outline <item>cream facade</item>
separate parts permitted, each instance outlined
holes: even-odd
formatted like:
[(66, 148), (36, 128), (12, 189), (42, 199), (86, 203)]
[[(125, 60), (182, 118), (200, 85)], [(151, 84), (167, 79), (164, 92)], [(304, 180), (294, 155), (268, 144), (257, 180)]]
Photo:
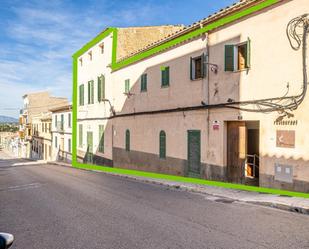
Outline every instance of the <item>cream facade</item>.
[(51, 124), (52, 122), (52, 131), (51, 129), (52, 137), (52, 152), (51, 161), (64, 161), (68, 163), (72, 162), (72, 105), (67, 105), (63, 106), (49, 110), (52, 112), (51, 118), (52, 117)]
[[(114, 88), (110, 65), (112, 61), (112, 55), (113, 39), (112, 34), (110, 34), (78, 58), (78, 106), (77, 129), (77, 156), (79, 162), (84, 162), (108, 165), (112, 167), (112, 156), (113, 140), (111, 136), (105, 136), (104, 133), (111, 134), (114, 127), (107, 122), (113, 111), (112, 108), (118, 100), (118, 94), (114, 95)], [(183, 26), (170, 26), (120, 28), (118, 31), (118, 39), (117, 54), (119, 59), (127, 56), (137, 48), (145, 46), (147, 44), (183, 28)]]
[[(63, 105), (68, 104), (67, 98), (57, 97), (51, 96), (49, 92), (42, 92), (28, 93), (23, 96), (23, 108), (20, 112), (19, 125), (20, 126), (19, 131), (19, 140), (18, 149), (16, 155), (23, 158), (31, 158), (34, 154), (36, 158), (39, 156), (39, 151), (36, 150), (32, 155), (33, 148), (32, 139), (33, 132), (32, 127), (32, 117), (39, 117), (43, 113), (47, 113), (49, 109), (55, 107)], [(37, 118), (36, 122), (38, 125), (41, 121)], [(39, 132), (39, 130), (36, 131)]]
[[(115, 167), (126, 168), (196, 177), (299, 191), (309, 192), (309, 146), (306, 128), (309, 124), (309, 118), (306, 114), (309, 109), (308, 92), (303, 101), (296, 109), (290, 108), (261, 112), (271, 106), (293, 102), (293, 98), (282, 100), (278, 99), (301, 94), (303, 86), (302, 50), (295, 51), (291, 48), (285, 31), (290, 20), (309, 12), (308, 0), (283, 0), (265, 9), (160, 52), (116, 71), (110, 71), (106, 91), (116, 114), (109, 116), (108, 108), (99, 108), (94, 111), (104, 123), (105, 158)], [(252, 0), (231, 7), (217, 14), (218, 19), (263, 2)], [(89, 145), (86, 135), (93, 121), (89, 118), (84, 125), (82, 148), (85, 152)], [(78, 119), (95, 108), (90, 106), (82, 107), (78, 106)], [(215, 15), (196, 24), (202, 27), (217, 20)], [(81, 82), (92, 76), (78, 68)], [(80, 140), (77, 134), (77, 146)], [(270, 98), (278, 98), (272, 102)], [(103, 65), (98, 61), (98, 67)], [(91, 163), (101, 164), (99, 161)], [(175, 33), (175, 38), (180, 34)]]

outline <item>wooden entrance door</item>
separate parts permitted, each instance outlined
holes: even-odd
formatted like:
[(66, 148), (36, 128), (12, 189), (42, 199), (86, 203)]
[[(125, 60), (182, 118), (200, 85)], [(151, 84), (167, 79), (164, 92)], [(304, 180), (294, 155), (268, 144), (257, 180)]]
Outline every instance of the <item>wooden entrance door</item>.
[(87, 132), (87, 151), (86, 155), (87, 163), (92, 163), (93, 161), (93, 133), (91, 132)]
[(241, 121), (237, 121), (235, 122), (228, 122), (227, 125), (227, 175), (228, 181), (236, 183), (241, 183), (244, 179), (244, 169), (246, 157), (247, 139), (246, 123)]
[(189, 130), (188, 133), (188, 176), (195, 177), (200, 177), (201, 159), (201, 135), (199, 130)]

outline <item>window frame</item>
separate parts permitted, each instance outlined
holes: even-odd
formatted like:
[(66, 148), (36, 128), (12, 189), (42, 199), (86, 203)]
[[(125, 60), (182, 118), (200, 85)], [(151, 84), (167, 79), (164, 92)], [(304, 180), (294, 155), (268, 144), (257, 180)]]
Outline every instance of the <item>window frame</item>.
[(130, 136), (131, 138), (130, 134), (130, 130), (128, 128), (125, 132), (125, 150), (129, 152), (131, 148), (130, 147), (131, 143), (130, 139), (131, 141)]
[[(170, 85), (170, 67), (168, 66), (161, 66), (160, 71), (161, 69), (161, 88), (168, 88)], [(167, 71), (167, 75), (166, 73)], [(168, 82), (165, 82), (166, 81)]]
[(141, 90), (139, 91), (143, 92), (147, 92), (147, 82), (148, 78), (147, 80), (148, 76), (147, 78), (147, 73), (145, 73), (141, 75)]
[[(249, 37), (248, 37), (247, 41), (241, 42), (234, 44), (225, 44), (224, 49), (224, 71), (227, 72), (236, 72), (247, 71), (251, 69), (251, 41)], [(244, 58), (245, 60), (244, 65), (245, 63), (244, 68), (239, 68), (239, 47), (241, 47), (242, 46), (246, 46), (246, 47)], [(233, 65), (231, 66), (226, 63), (231, 63), (232, 60)], [(227, 55), (227, 52), (230, 53), (230, 56)], [(232, 50), (232, 54), (231, 52), (231, 48)], [(226, 60), (229, 59), (228, 61)]]
[(99, 125), (99, 141), (98, 150), (99, 152), (104, 153), (104, 138), (105, 126), (103, 125)]
[[(200, 80), (206, 77), (207, 73), (206, 62), (206, 56), (203, 52), (203, 54), (194, 57), (190, 57), (190, 80), (193, 81)], [(200, 77), (196, 77), (196, 67), (195, 63), (199, 58), (201, 62)]]
[(163, 130), (161, 130), (159, 134), (159, 158), (162, 159), (166, 159), (166, 132)]

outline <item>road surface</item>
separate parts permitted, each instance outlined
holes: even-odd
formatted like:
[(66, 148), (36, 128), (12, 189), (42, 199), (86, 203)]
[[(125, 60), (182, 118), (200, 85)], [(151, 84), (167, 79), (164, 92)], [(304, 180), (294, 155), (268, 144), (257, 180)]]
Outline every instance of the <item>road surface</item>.
[(157, 185), (148, 184), (120, 177), (94, 172), (52, 165), (29, 164), (23, 165), (21, 160), (8, 158), (4, 153), (0, 151), (0, 231), (12, 233), (15, 237), (15, 242), (12, 248), (27, 249), (114, 249), (119, 248), (140, 249), (181, 248), (185, 249), (212, 248), (281, 248), (309, 248), (309, 216), (274, 209), (265, 207), (240, 203), (227, 203), (208, 200), (204, 195), (185, 192)]

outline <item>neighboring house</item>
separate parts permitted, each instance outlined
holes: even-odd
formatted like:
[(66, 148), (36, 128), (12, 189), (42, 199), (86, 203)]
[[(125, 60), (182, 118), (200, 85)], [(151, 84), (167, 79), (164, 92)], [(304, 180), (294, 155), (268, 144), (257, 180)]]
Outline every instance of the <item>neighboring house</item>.
[(33, 115), (32, 120), (31, 128), (32, 132), (32, 143), (31, 158), (34, 159), (39, 159), (47, 161), (51, 161), (51, 147), (52, 143), (51, 130), (51, 114), (49, 111), (48, 113), (44, 113), (36, 115)]
[[(78, 93), (74, 103), (77, 110), (77, 132), (74, 136), (77, 146), (78, 156), (88, 163), (113, 165), (114, 167), (134, 169), (232, 182), (309, 192), (309, 148), (307, 128), (309, 124), (307, 112), (309, 108), (309, 99), (303, 79), (302, 51), (295, 52), (291, 47), (286, 34), (287, 25), (294, 18), (309, 12), (308, 0), (245, 0), (224, 9), (194, 24), (146, 46), (136, 48), (126, 55), (120, 56), (108, 44), (106, 52), (108, 56), (106, 60), (96, 61), (96, 67), (106, 68), (110, 63), (109, 58), (116, 58), (111, 65), (106, 86), (107, 96), (115, 113), (108, 113), (109, 105), (102, 109), (94, 100), (93, 87), (91, 82), (87, 95), (81, 84), (102, 73), (92, 68), (92, 58), (99, 54), (99, 42), (77, 59), (78, 63)], [(104, 125), (103, 153), (99, 152), (101, 137), (99, 125)], [(105, 38), (107, 44), (121, 42), (112, 40), (111, 34)], [(300, 25), (298, 33), (303, 31)], [(98, 155), (101, 159), (95, 160)]]
[(22, 110), (20, 110), (20, 115), (19, 122), (20, 126), (19, 133), (19, 149), (17, 155), (24, 158), (30, 158), (32, 145), (31, 143), (32, 139), (32, 117), (40, 115), (42, 113), (48, 112), (49, 109), (55, 107), (62, 105), (68, 104), (67, 98), (58, 97), (50, 96), (49, 92), (38, 92), (34, 93), (28, 93), (23, 96), (23, 101), (24, 105)]
[(64, 105), (50, 110), (52, 113), (52, 161), (60, 161), (71, 162), (72, 158), (72, 105)]
[[(111, 135), (112, 127), (107, 125), (107, 119), (110, 115), (111, 111), (111, 105), (114, 105), (118, 97), (114, 92), (114, 88), (111, 76), (111, 70), (110, 65), (112, 61), (112, 54), (114, 43), (116, 36), (108, 29), (104, 31), (107, 35), (96, 44), (78, 57), (78, 104), (78, 110), (77, 125), (78, 135), (77, 142), (78, 160), (81, 162), (87, 162), (112, 166), (112, 140), (110, 136), (106, 140), (103, 133), (107, 132)], [(183, 28), (183, 26), (170, 26), (139, 27), (127, 28), (121, 28), (117, 30), (117, 54), (119, 58), (127, 56), (137, 48), (141, 48), (150, 43), (155, 41)]]

